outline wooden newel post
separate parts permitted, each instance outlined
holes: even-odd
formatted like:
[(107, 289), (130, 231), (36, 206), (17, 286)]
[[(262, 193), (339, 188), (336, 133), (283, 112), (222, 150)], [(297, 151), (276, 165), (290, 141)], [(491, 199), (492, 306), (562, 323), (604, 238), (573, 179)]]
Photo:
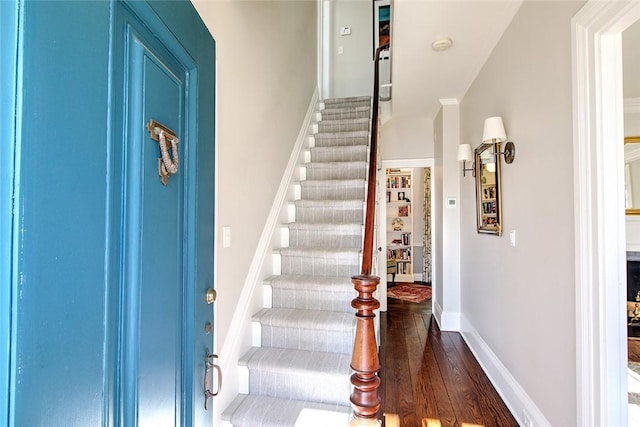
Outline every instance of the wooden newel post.
[(368, 275), (358, 275), (351, 278), (358, 295), (352, 302), (352, 306), (356, 311), (356, 332), (351, 367), (355, 372), (351, 377), (351, 382), (354, 388), (350, 398), (353, 410), (351, 426), (377, 425), (377, 414), (381, 404), (378, 391), (381, 382), (377, 374), (380, 369), (374, 322), (375, 315), (374, 311), (380, 307), (380, 303), (373, 296), (380, 281), (379, 277)]

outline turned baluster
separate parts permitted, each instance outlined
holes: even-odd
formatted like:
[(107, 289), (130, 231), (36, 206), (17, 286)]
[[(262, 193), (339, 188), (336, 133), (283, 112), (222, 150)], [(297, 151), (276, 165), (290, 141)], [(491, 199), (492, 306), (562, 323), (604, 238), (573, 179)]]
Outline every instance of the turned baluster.
[(351, 278), (358, 295), (352, 302), (352, 306), (356, 311), (356, 332), (351, 367), (355, 372), (351, 377), (351, 382), (354, 387), (350, 398), (353, 410), (350, 426), (378, 425), (377, 414), (380, 408), (380, 399), (378, 393), (378, 389), (380, 385), (380, 380), (377, 374), (380, 369), (374, 323), (375, 311), (381, 304), (372, 296), (380, 281), (379, 277), (368, 275), (358, 275)]

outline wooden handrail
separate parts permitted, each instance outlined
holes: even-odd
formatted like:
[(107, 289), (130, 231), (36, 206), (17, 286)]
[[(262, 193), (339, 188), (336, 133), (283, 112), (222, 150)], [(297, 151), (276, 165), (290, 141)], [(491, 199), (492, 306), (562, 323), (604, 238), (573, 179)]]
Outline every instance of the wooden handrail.
[(374, 62), (374, 78), (371, 135), (367, 192), (366, 201), (366, 213), (364, 233), (363, 253), (361, 275), (370, 275), (372, 270), (374, 228), (375, 222), (375, 198), (376, 184), (377, 162), (378, 140), (379, 104), (379, 67), (380, 53), (385, 50), (389, 50), (389, 44), (377, 47)]
[(352, 277), (352, 282), (357, 293), (357, 297), (352, 302), (352, 306), (356, 311), (356, 331), (351, 366), (354, 371), (351, 380), (353, 391), (350, 398), (353, 409), (350, 425), (354, 427), (377, 424), (377, 415), (380, 408), (380, 399), (378, 393), (380, 382), (378, 375), (380, 368), (374, 325), (375, 311), (380, 305), (373, 295), (381, 278), (371, 275), (374, 245), (375, 202), (377, 164), (379, 108), (379, 65), (380, 53), (389, 48), (388, 44), (377, 48), (374, 60), (374, 80), (372, 121), (365, 222), (363, 245), (361, 274)]

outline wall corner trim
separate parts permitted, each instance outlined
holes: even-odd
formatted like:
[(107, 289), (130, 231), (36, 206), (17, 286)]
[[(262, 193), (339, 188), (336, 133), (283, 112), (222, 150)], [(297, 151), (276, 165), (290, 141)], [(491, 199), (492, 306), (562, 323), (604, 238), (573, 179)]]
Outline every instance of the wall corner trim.
[(461, 331), (461, 312), (442, 311), (439, 324), (441, 331), (457, 332)]

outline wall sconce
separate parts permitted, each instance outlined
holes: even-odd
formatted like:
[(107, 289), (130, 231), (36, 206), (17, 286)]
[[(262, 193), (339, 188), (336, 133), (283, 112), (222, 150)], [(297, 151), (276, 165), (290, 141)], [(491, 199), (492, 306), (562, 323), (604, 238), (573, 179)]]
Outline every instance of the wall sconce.
[(470, 144), (460, 144), (458, 147), (458, 151), (457, 160), (462, 163), (463, 176), (466, 176), (466, 171), (472, 171), (475, 177), (475, 170), (473, 167), (469, 168), (466, 168), (466, 162), (471, 161), (473, 157), (471, 148)]
[[(502, 117), (490, 117), (485, 120), (482, 141), (485, 143), (500, 143), (506, 141), (506, 134), (503, 123)], [(515, 155), (515, 146), (513, 142), (509, 141), (504, 144), (504, 151), (495, 153), (495, 158), (503, 154), (505, 163), (510, 164), (513, 162)]]

